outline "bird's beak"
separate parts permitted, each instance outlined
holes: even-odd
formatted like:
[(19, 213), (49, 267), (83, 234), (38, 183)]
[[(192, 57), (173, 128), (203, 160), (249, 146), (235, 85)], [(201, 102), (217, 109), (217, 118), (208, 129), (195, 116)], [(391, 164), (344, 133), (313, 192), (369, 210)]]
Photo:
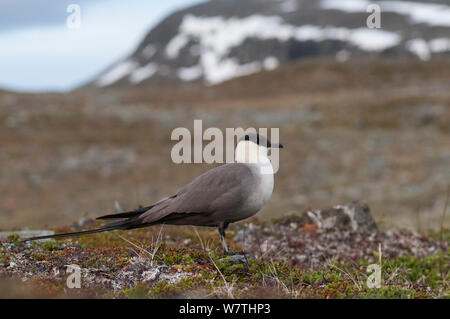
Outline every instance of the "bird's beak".
[(282, 144), (280, 143), (271, 143), (271, 148), (284, 148)]

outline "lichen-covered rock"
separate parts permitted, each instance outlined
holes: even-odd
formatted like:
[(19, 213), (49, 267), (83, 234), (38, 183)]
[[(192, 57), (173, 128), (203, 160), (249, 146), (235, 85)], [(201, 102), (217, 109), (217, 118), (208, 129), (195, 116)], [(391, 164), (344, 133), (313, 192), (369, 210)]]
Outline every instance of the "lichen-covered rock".
[(254, 259), (255, 259), (255, 256), (245, 253), (236, 253), (238, 254), (231, 255), (224, 258), (220, 259), (221, 262), (228, 262), (233, 265), (238, 264), (248, 264), (249, 260)]
[(308, 216), (311, 217), (320, 229), (328, 230), (351, 231), (361, 233), (366, 233), (377, 232), (378, 228), (370, 212), (370, 208), (366, 203), (358, 202), (353, 202), (346, 205), (338, 205), (328, 209), (308, 212)]

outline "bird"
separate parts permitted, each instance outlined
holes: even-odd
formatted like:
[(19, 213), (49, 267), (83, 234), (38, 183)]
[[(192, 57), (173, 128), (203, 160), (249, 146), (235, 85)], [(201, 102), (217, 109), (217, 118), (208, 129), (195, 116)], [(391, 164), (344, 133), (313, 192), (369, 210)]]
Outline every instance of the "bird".
[(221, 165), (205, 172), (180, 189), (171, 196), (162, 199), (153, 204), (129, 211), (101, 216), (96, 219), (101, 220), (117, 220), (95, 229), (82, 231), (26, 238), (23, 242), (43, 239), (85, 235), (114, 230), (127, 230), (162, 224), (204, 226), (217, 227), (225, 254), (229, 254), (226, 238), (226, 230), (229, 224), (246, 219), (256, 214), (268, 201), (272, 194), (274, 186), (274, 171), (268, 155), (270, 148), (283, 148), (282, 144), (272, 142), (264, 136), (257, 133), (248, 133), (241, 137), (236, 145), (234, 162)]

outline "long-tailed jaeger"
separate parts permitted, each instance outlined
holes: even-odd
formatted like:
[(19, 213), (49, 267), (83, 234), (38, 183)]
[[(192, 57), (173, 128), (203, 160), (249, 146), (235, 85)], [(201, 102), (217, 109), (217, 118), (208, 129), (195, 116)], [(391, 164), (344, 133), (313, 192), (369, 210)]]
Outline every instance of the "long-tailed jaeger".
[(274, 174), (271, 162), (268, 157), (269, 148), (283, 148), (280, 143), (272, 143), (265, 137), (254, 133), (243, 136), (238, 142), (235, 152), (235, 162), (216, 167), (207, 171), (179, 190), (173, 195), (163, 199), (151, 205), (130, 211), (102, 216), (96, 219), (120, 219), (117, 221), (111, 222), (97, 229), (29, 238), (23, 240), (26, 241), (83, 235), (119, 229), (123, 230), (132, 229), (161, 224), (207, 226), (218, 227), (224, 251), (228, 254), (228, 249), (225, 237), (225, 231), (229, 224), (248, 218), (256, 214), (266, 203), (270, 199), (274, 185)]

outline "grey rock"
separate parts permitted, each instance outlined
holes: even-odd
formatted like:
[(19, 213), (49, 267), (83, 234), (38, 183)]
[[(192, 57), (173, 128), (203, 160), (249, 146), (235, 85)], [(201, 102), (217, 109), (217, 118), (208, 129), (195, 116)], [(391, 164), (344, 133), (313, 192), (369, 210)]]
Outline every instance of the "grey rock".
[(239, 230), (238, 230), (233, 238), (233, 240), (237, 241), (241, 241), (245, 239), (245, 230), (243, 229)]
[[(6, 239), (11, 235), (16, 234), (20, 236), (20, 238), (26, 238), (40, 236), (55, 235), (54, 231), (48, 230), (23, 230), (21, 231), (6, 231), (0, 232), (0, 240), (2, 239)], [(52, 239), (44, 239), (42, 240), (38, 240), (42, 242), (46, 241), (50, 241)]]
[(234, 265), (237, 264), (247, 264), (249, 260), (254, 259), (255, 259), (255, 256), (245, 253), (236, 253), (238, 254), (231, 255), (224, 258), (220, 259), (221, 262), (223, 262), (227, 261)]
[(310, 216), (319, 227), (319, 229), (341, 231), (352, 231), (361, 233), (372, 232), (377, 232), (378, 228), (370, 212), (370, 208), (366, 203), (358, 202), (353, 202), (346, 205), (338, 205), (328, 209), (312, 212), (308, 212), (308, 216)]

